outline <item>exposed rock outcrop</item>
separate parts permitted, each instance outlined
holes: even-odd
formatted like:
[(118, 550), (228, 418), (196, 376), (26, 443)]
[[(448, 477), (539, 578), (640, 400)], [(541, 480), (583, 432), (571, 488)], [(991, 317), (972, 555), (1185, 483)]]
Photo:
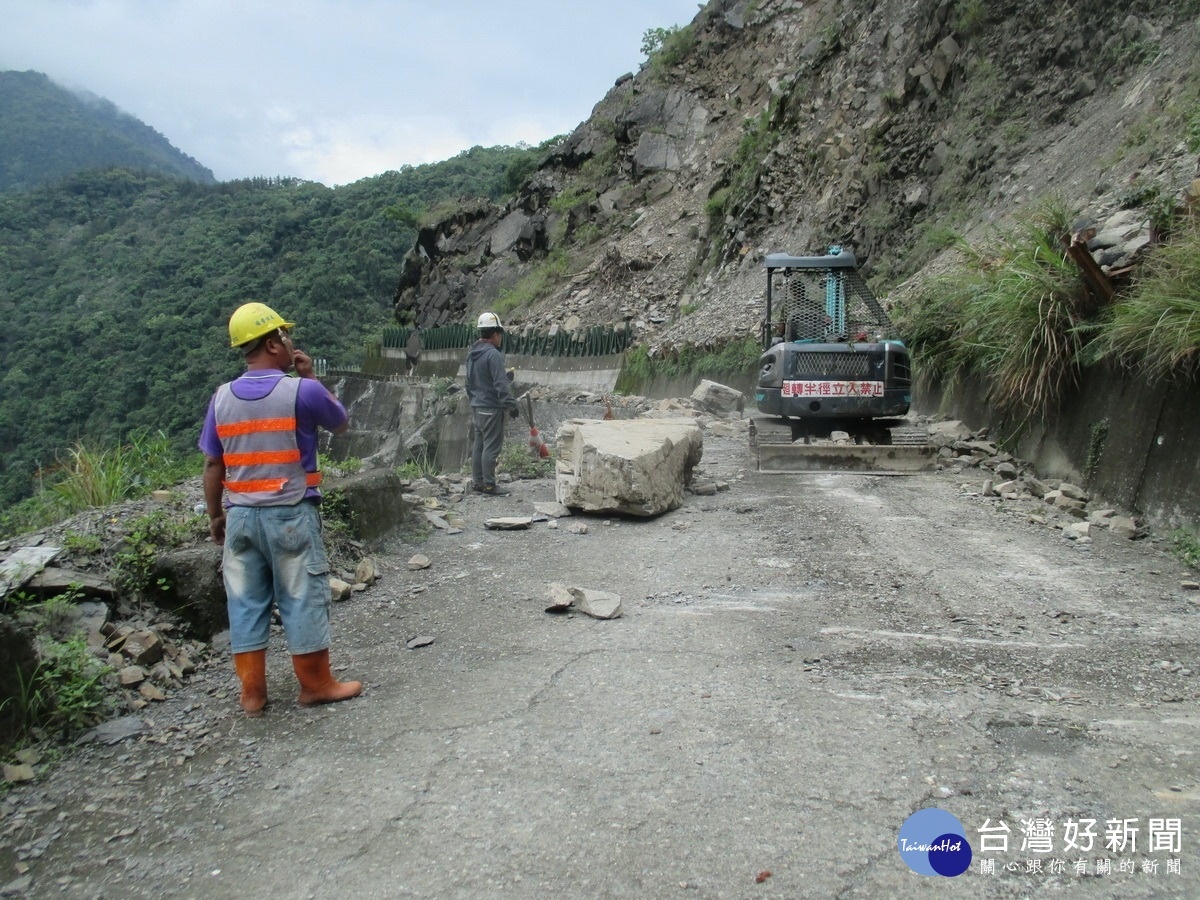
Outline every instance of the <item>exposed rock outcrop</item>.
[(653, 351), (689, 343), (709, 347), (758, 332), (762, 257), (766, 252), (821, 253), (830, 242), (851, 246), (886, 291), (921, 269), (946, 242), (947, 225), (969, 235), (1049, 195), (1060, 196), (1096, 234), (1089, 248), (1098, 264), (1119, 272), (1153, 241), (1152, 209), (1185, 189), (1197, 172), (1195, 156), (1182, 144), (1167, 112), (1186, 83), (1191, 57), (1192, 23), (1186, 2), (1090, 0), (1081, 8), (1049, 10), (1028, 0), (1007, 6), (879, 0), (854, 3), (712, 0), (697, 15), (668, 60), (660, 53), (633, 75), (621, 77), (588, 118), (552, 150), (515, 199), (503, 205), (467, 202), (422, 231), (395, 296), (398, 310), (426, 325), (463, 321), (513, 287), (512, 297), (534, 297), (507, 314), (512, 325), (548, 329), (575, 316), (584, 326), (633, 322), (638, 341)]

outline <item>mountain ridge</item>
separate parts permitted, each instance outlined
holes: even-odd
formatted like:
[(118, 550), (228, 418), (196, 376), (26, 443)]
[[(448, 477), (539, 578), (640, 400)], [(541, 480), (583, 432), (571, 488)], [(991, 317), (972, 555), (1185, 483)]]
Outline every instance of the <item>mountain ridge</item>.
[(103, 98), (89, 92), (64, 88), (41, 72), (0, 71), (0, 193), (27, 191), (43, 184), (55, 182), (84, 170), (117, 166), (144, 170), (210, 185), (217, 181), (210, 170), (172, 145), (165, 136)]

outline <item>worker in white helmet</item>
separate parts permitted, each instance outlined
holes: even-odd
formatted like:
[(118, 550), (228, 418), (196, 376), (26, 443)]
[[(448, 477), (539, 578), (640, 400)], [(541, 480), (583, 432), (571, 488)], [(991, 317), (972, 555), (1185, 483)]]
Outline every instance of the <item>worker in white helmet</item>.
[(512, 392), (503, 354), (499, 349), (503, 340), (504, 330), (497, 316), (490, 312), (484, 312), (479, 317), (477, 325), (480, 336), (468, 353), (466, 364), (466, 389), (471, 409), (473, 430), (472, 457), (473, 488), (487, 497), (509, 493), (496, 485), (496, 464), (503, 445), (505, 412), (515, 418), (518, 414), (518, 406)]

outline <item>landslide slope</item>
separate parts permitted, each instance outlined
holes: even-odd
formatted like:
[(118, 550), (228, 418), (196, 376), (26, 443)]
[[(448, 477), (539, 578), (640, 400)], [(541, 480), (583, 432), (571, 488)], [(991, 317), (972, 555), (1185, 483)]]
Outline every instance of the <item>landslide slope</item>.
[(636, 74), (622, 76), (577, 129), (551, 150), (517, 197), (503, 206), (475, 200), (443, 209), (422, 230), (405, 264), (396, 297), (397, 316), (428, 326), (465, 320), (483, 308), (497, 308), (511, 325), (543, 328), (577, 319), (584, 326), (632, 321), (641, 342), (651, 348), (692, 343), (711, 346), (756, 331), (760, 315), (761, 259), (767, 252), (820, 253), (832, 242), (853, 248), (883, 294), (924, 270), (959, 232), (966, 235), (1051, 197), (1092, 220), (1124, 207), (1147, 219), (1153, 199), (1176, 195), (1196, 175), (1196, 157), (1183, 141), (1197, 109), (1195, 1), (1089, 0), (1066, 8), (1022, 1), (994, 5), (970, 0), (823, 0), (819, 2), (711, 0), (687, 28), (669, 38)]

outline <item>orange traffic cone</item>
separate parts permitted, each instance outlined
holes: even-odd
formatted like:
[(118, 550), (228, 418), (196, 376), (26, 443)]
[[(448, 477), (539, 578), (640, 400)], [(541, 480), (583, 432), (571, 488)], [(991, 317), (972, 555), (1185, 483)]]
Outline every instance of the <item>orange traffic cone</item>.
[(544, 440), (540, 435), (536, 427), (531, 427), (530, 432), (529, 445), (533, 455), (543, 459), (550, 457), (550, 451)]

